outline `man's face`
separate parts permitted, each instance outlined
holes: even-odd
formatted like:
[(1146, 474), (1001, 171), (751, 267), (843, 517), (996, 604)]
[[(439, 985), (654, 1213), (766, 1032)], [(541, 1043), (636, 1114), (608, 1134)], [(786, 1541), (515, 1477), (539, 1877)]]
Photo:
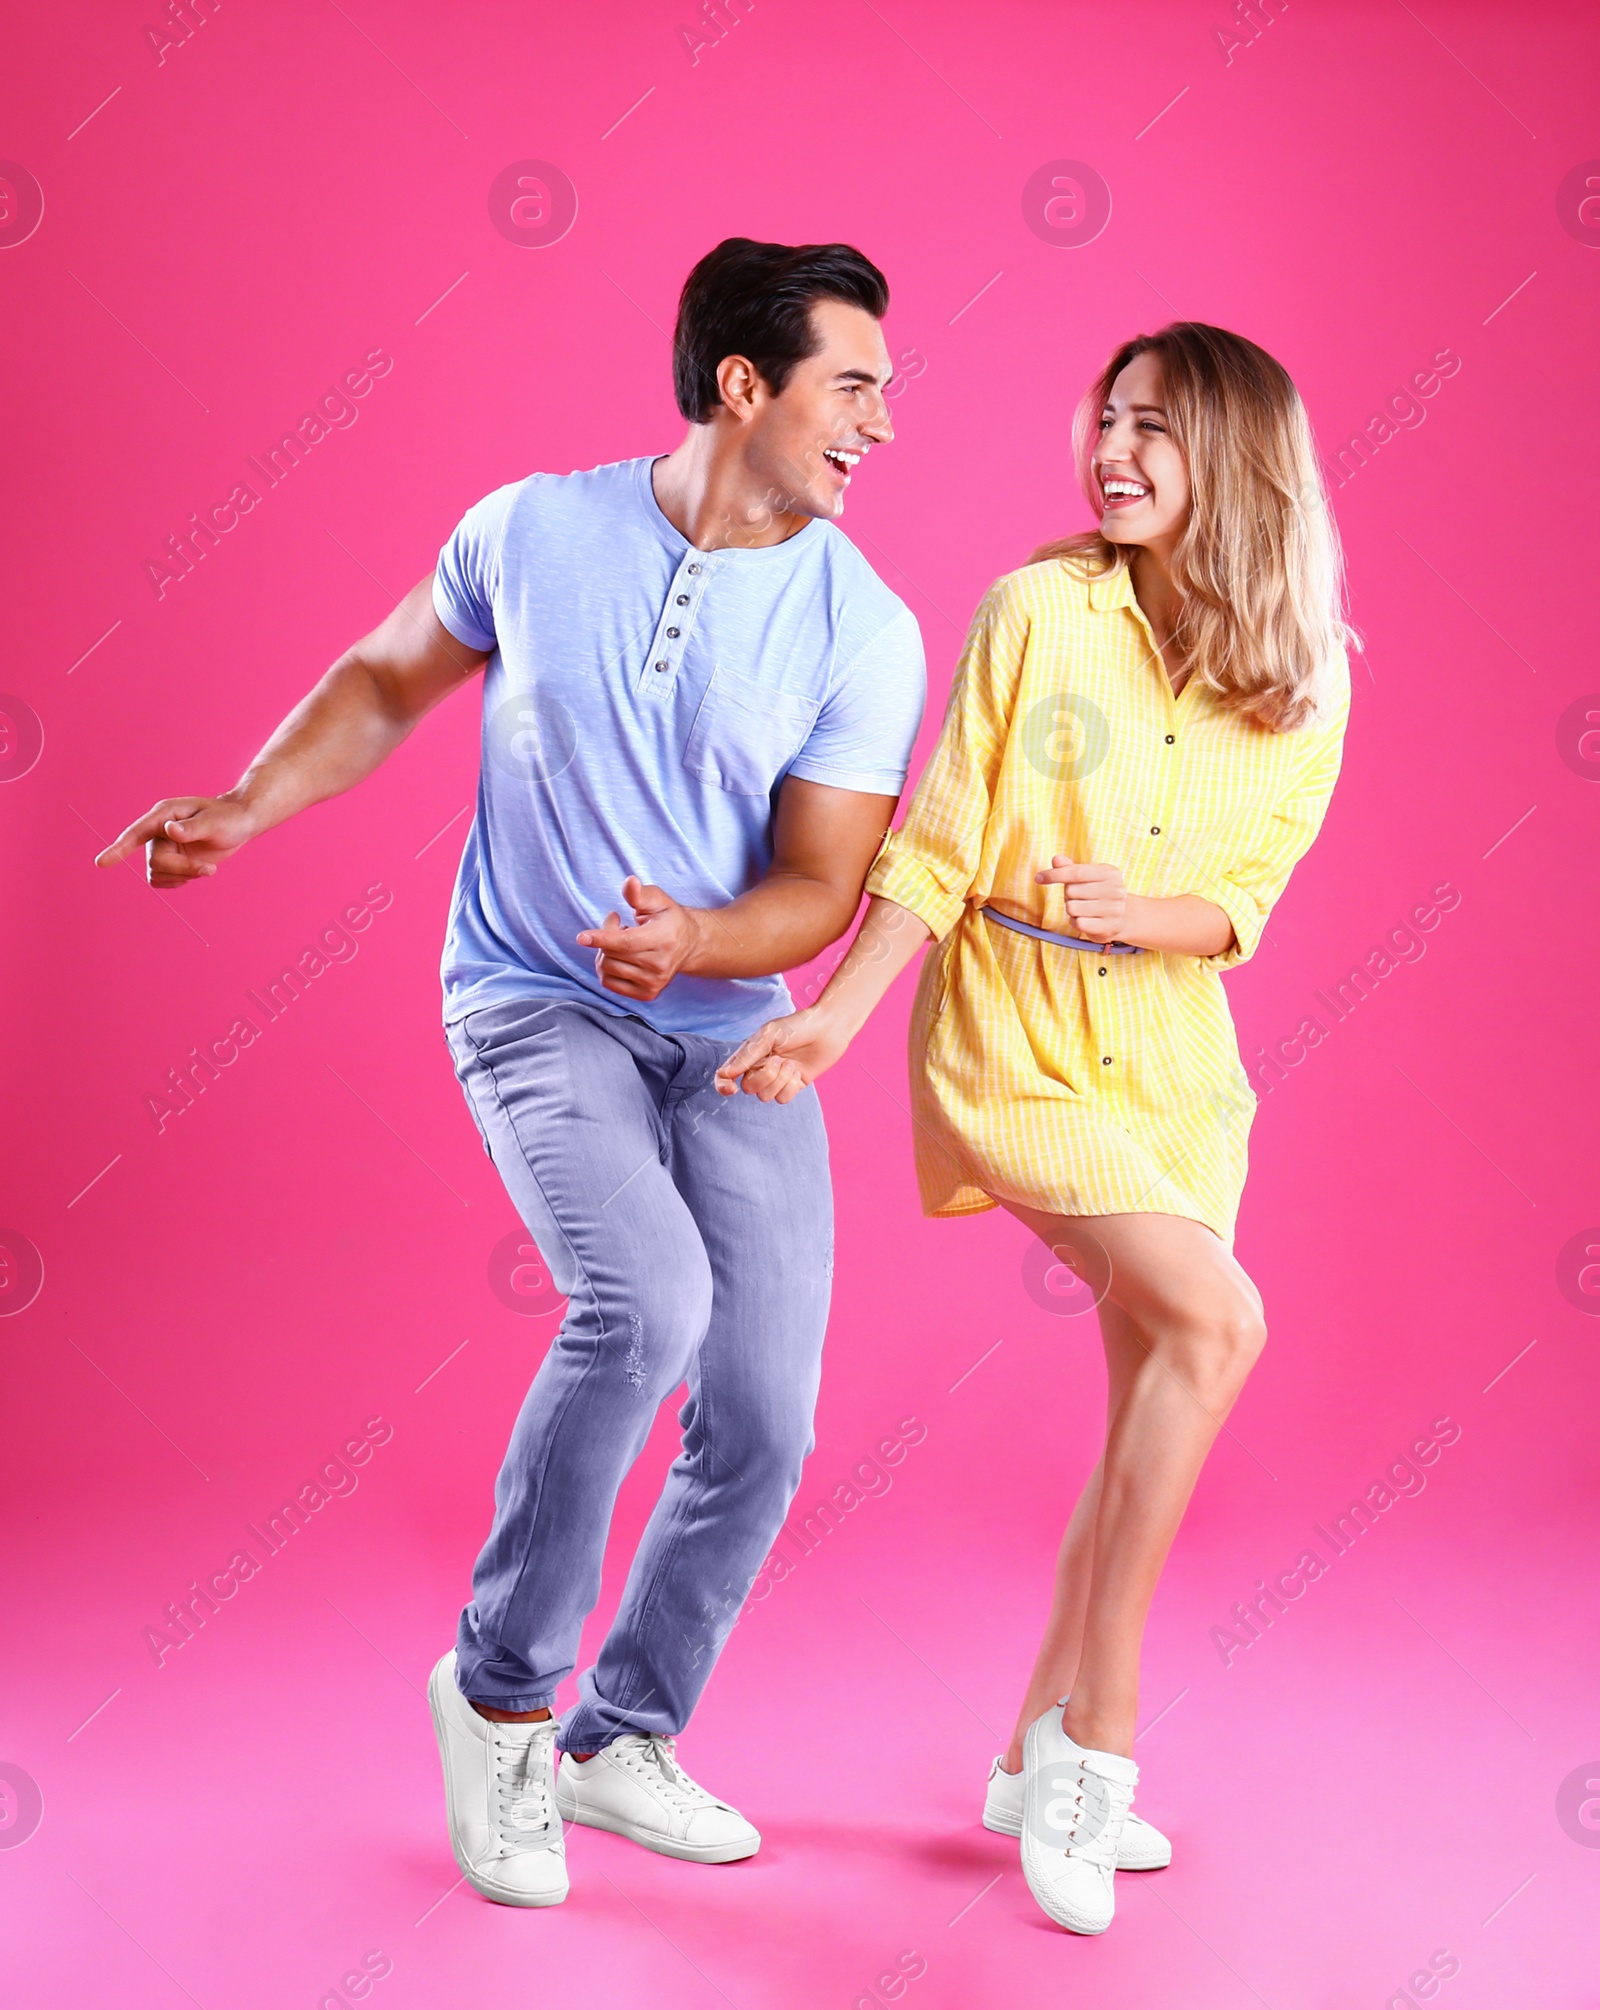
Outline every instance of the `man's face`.
[(872, 448), (893, 438), (884, 391), (892, 370), (879, 322), (867, 311), (842, 301), (824, 298), (813, 303), (810, 322), (820, 347), (794, 368), (781, 394), (775, 395), (763, 383), (758, 386), (745, 443), (746, 463), (767, 490), (773, 509), (831, 520), (841, 516), (852, 471)]

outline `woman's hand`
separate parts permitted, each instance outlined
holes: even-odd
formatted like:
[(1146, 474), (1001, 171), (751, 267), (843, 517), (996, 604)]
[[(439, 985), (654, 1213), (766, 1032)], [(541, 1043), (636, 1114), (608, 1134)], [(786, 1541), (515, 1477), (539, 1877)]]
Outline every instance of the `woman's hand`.
[(839, 1059), (894, 980), (915, 953), (931, 939), (932, 930), (917, 914), (889, 899), (873, 895), (858, 934), (815, 1005), (766, 1023), (724, 1062), (714, 1078), (718, 1093), (731, 1096), (743, 1090), (767, 1102), (789, 1103)]
[(1117, 867), (1099, 863), (1077, 863), (1061, 855), (1053, 856), (1050, 869), (1036, 873), (1036, 884), (1060, 884), (1064, 889), (1067, 914), (1073, 925), (1071, 932), (1095, 942), (1109, 942), (1118, 939), (1127, 917), (1129, 897), (1123, 876)]
[(714, 1083), (720, 1095), (736, 1095), (740, 1088), (766, 1102), (789, 1103), (845, 1053), (853, 1033), (820, 1004), (766, 1023), (740, 1046), (718, 1069)]

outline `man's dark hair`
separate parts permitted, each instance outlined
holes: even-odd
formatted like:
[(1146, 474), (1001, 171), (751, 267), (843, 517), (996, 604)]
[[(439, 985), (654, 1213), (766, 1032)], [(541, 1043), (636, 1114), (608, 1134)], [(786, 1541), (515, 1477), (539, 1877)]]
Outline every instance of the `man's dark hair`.
[(795, 366), (820, 347), (811, 320), (811, 306), (819, 299), (839, 299), (882, 320), (890, 299), (886, 277), (857, 249), (842, 243), (794, 246), (735, 237), (724, 240), (698, 262), (687, 277), (680, 299), (674, 345), (674, 381), (679, 410), (690, 422), (708, 422), (721, 402), (715, 372), (729, 354), (747, 357), (774, 393), (781, 394)]

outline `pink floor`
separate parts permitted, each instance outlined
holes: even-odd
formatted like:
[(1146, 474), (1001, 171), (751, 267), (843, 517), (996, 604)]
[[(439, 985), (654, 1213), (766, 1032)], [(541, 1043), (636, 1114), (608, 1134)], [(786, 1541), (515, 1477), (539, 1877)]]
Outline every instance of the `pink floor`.
[[(223, 1561), (231, 1536), (197, 1539), (181, 1471), (160, 1494), (130, 1495), (112, 1522), (60, 1528), (7, 1583), (9, 1750), (25, 1756), (45, 1803), (38, 1832), (6, 1862), (6, 2002), (34, 2010), (91, 2001), (128, 2010), (342, 2004), (339, 1981), (371, 1956), (379, 2006), (562, 1999), (603, 2006), (1048, 2005), (1085, 2000), (1202, 2010), (1343, 2010), (1426, 2000), (1400, 1991), (1438, 1955), (1451, 2008), (1574, 2010), (1597, 2003), (1593, 1830), (1558, 1822), (1557, 1789), (1575, 1757), (1596, 1746), (1593, 1550), (1585, 1531), (1553, 1524), (1500, 1533), (1507, 1485), (1467, 1436), (1266, 1633), (1224, 1667), (1208, 1636), (1232, 1590), (1291, 1559), (1288, 1541), (1205, 1519), (1180, 1546), (1149, 1642), (1141, 1804), (1176, 1842), (1169, 1872), (1119, 1878), (1117, 1922), (1102, 1941), (1074, 1939), (1049, 1926), (1027, 1898), (1014, 1846), (977, 1825), (982, 1782), (1031, 1643), (1047, 1549), (1033, 1528), (1008, 1557), (966, 1535), (961, 1461), (939, 1444), (956, 1407), (937, 1378), (914, 1399), (930, 1429), (883, 1494), (862, 1501), (739, 1626), (683, 1752), (694, 1769), (757, 1819), (766, 1840), (756, 1861), (720, 1869), (677, 1865), (591, 1831), (571, 1836), (572, 1897), (560, 1911), (520, 1913), (487, 1905), (455, 1880), (422, 1684), (450, 1631), (467, 1550), (424, 1535), (406, 1496), (433, 1463), (455, 1458), (422, 1391), (362, 1476), (160, 1669), (139, 1639), (159, 1592)], [(227, 1485), (241, 1515), (271, 1496), (254, 1474)], [(641, 1467), (619, 1520), (632, 1528), (647, 1492)]]

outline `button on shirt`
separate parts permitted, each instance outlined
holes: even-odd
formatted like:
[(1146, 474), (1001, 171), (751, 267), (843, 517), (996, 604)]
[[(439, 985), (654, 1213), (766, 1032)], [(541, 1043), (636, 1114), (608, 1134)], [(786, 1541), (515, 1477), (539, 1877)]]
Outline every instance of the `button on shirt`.
[(916, 620), (837, 528), (818, 519), (778, 546), (698, 552), (656, 506), (649, 457), (564, 476), (538, 474), (496, 491), (469, 511), (439, 556), (432, 596), (441, 623), (469, 647), (487, 651), (478, 806), (457, 879), (442, 967), (447, 1021), (507, 999), (581, 997), (659, 1028), (735, 1040), (791, 1004), (782, 978), (707, 979), (679, 976), (649, 1005), (605, 991), (576, 935), (622, 904), (621, 882), (632, 871), (690, 907), (722, 907), (759, 881), (771, 863), (774, 793), (788, 774), (843, 790), (898, 795), (926, 696), (923, 652)]
[[(1169, 1213), (1200, 1221), (1231, 1242), (1255, 1101), (1242, 1067), (1220, 973), (1252, 955), (1293, 867), (1318, 833), (1338, 773), (1350, 691), (1343, 652), (1326, 667), (1319, 717), (1294, 732), (1260, 728), (1191, 675), (1176, 695), (1126, 568), (1087, 577), (1078, 564), (1058, 558), (1025, 567), (998, 582), (977, 612), (943, 729), (899, 830), (870, 870), (867, 890), (915, 911), (943, 945), (924, 962), (913, 1014), (912, 1112), (924, 1211), (950, 1215), (982, 1211), (1002, 1196), (1049, 1214)], [(1224, 910), (1234, 933), (1230, 947), (1212, 957), (1153, 951), (1114, 962), (984, 923), (985, 904), (1050, 931), (1067, 926), (1062, 888), (1037, 884), (1039, 866), (1056, 853), (1119, 867), (1132, 894), (1161, 898), (1196, 894)]]

